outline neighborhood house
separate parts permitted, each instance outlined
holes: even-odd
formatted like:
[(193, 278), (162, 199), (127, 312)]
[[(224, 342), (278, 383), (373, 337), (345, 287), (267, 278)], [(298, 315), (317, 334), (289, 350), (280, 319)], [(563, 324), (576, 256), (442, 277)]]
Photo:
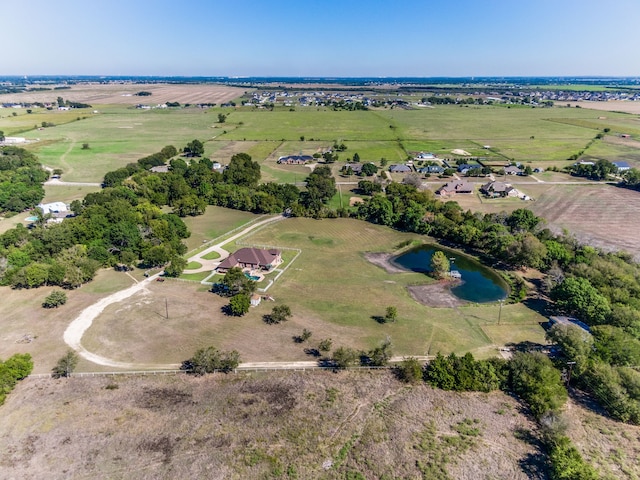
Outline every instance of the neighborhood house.
[(473, 193), (473, 186), (471, 183), (461, 180), (457, 180), (455, 181), (449, 182), (436, 191), (436, 195), (437, 194), (441, 196), (452, 195), (458, 193)]
[(389, 167), (389, 172), (394, 173), (408, 173), (412, 171), (411, 167), (407, 165), (401, 164), (394, 164)]
[(273, 249), (242, 248), (231, 254), (224, 260), (220, 264), (217, 268), (218, 273), (225, 273), (230, 269), (234, 267), (251, 270), (263, 270), (268, 271), (282, 262), (281, 251)]
[(497, 197), (518, 196), (518, 191), (509, 184), (502, 182), (496, 181), (492, 181), (480, 187), (480, 192), (487, 196), (492, 197)]
[(280, 156), (277, 162), (278, 164), (295, 165), (303, 165), (307, 162), (313, 161), (314, 160), (313, 156), (307, 155), (291, 155), (287, 156)]

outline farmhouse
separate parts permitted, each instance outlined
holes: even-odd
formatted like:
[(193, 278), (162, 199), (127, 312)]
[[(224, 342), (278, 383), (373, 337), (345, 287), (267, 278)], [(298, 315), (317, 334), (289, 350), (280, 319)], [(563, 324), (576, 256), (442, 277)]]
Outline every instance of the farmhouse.
[(353, 173), (354, 174), (359, 175), (362, 171), (363, 164), (359, 163), (346, 163), (343, 169), (344, 172), (348, 172), (349, 167)]
[(618, 172), (622, 172), (627, 171), (631, 169), (631, 167), (627, 162), (623, 161), (618, 161), (616, 162), (612, 162), (615, 167), (616, 167)]
[(22, 137), (4, 137), (4, 139), (1, 143), (9, 145), (16, 144), (22, 144), (27, 142), (26, 138)]
[(411, 167), (407, 165), (403, 164), (394, 164), (389, 167), (389, 172), (394, 173), (408, 173), (412, 171)]
[(313, 157), (309, 155), (291, 155), (287, 156), (280, 156), (277, 162), (278, 164), (293, 165), (304, 165), (306, 162), (313, 161)]
[(443, 196), (452, 195), (458, 193), (473, 193), (473, 185), (468, 182), (461, 180), (457, 180), (455, 181), (449, 182), (436, 191), (436, 194)]
[(556, 324), (571, 325), (575, 325), (590, 333), (590, 329), (588, 325), (581, 321), (575, 318), (566, 316), (550, 316), (549, 319), (549, 325), (552, 326)]
[(419, 160), (432, 160), (436, 158), (436, 155), (430, 152), (419, 152), (416, 156), (415, 158)]
[(520, 175), (523, 173), (522, 169), (516, 166), (510, 165), (505, 167), (504, 168), (504, 173), (508, 175)]
[(53, 203), (39, 204), (36, 207), (41, 209), (45, 215), (50, 214), (57, 216), (63, 214), (63, 217), (67, 215), (69, 211), (68, 207), (65, 203), (61, 202), (51, 202)]
[(441, 174), (443, 173), (445, 169), (441, 166), (437, 165), (429, 165), (418, 169), (418, 173), (425, 174)]
[(231, 254), (224, 260), (220, 264), (217, 268), (218, 273), (226, 273), (230, 268), (237, 267), (244, 269), (257, 270), (269, 270), (282, 262), (281, 253), (280, 251), (273, 249), (268, 250), (255, 248), (242, 248)]
[(509, 184), (502, 182), (496, 181), (492, 181), (480, 187), (480, 192), (489, 197), (509, 197), (518, 195), (518, 191)]

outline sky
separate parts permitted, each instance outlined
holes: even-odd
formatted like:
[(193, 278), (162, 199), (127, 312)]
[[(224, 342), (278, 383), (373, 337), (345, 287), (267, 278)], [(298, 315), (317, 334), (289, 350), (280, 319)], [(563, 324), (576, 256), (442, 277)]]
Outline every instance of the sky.
[(1, 8), (3, 49), (0, 75), (107, 75), (361, 77), (574, 76), (640, 76), (640, 0), (402, 0), (55, 0), (6, 1)]

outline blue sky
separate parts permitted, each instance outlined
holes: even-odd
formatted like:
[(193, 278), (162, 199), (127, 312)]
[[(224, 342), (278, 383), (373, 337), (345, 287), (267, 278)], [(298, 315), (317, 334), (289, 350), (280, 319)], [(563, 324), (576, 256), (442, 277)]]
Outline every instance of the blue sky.
[(640, 76), (640, 0), (399, 0), (224, 0), (24, 0), (7, 2), (1, 7), (3, 48), (0, 75), (76, 74), (101, 75), (267, 76), (554, 76), (559, 75)]

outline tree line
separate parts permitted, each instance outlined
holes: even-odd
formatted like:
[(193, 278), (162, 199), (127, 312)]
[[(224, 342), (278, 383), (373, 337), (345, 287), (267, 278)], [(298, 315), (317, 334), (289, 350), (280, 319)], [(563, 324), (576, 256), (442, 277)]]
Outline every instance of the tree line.
[(44, 198), (44, 189), (42, 184), (48, 179), (49, 175), (33, 154), (21, 148), (9, 146), (0, 147), (0, 214), (15, 213), (21, 212), (34, 207)]

